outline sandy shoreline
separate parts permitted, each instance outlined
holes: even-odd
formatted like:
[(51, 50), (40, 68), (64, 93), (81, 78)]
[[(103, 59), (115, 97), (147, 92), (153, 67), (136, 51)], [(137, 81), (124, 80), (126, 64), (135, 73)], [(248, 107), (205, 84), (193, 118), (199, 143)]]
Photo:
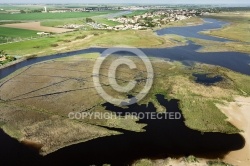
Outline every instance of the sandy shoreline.
[(230, 152), (229, 154), (225, 156), (224, 161), (234, 165), (237, 166), (249, 166), (250, 164), (250, 97), (247, 98), (243, 97), (236, 97), (234, 102), (227, 103), (226, 105), (217, 105), (218, 108), (228, 117), (228, 121), (234, 125), (241, 130), (243, 130), (243, 132), (241, 132), (242, 135), (245, 139), (246, 143), (244, 148), (239, 150)]

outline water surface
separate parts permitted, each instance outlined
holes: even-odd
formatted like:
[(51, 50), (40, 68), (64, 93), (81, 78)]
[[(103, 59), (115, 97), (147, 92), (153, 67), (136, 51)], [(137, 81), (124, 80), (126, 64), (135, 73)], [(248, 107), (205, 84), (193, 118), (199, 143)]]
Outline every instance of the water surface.
[(196, 78), (195, 81), (197, 83), (198, 83), (209, 86), (219, 82), (223, 81), (223, 77), (216, 75), (218, 76), (209, 76), (209, 74), (194, 74), (192, 75)]
[[(5, 153), (6, 150), (2, 148), (0, 152), (2, 158), (1, 162), (10, 163), (28, 164), (34, 162), (38, 165), (92, 165), (90, 164), (100, 165), (107, 163), (119, 166), (126, 165), (126, 166), (141, 158), (159, 159), (163, 158), (193, 155), (198, 157), (215, 158), (221, 158), (229, 152), (233, 150), (237, 150), (243, 148), (245, 144), (244, 138), (239, 134), (227, 134), (212, 132), (207, 132), (203, 133), (186, 127), (184, 122), (185, 120), (179, 107), (179, 100), (174, 99), (168, 100), (162, 95), (156, 95), (158, 102), (170, 112), (180, 114), (182, 118), (174, 119), (165, 118), (159, 119), (151, 119), (145, 116), (136, 123), (148, 124), (144, 128), (145, 132), (136, 132), (113, 128), (105, 127), (105, 128), (118, 131), (124, 134), (99, 138), (67, 147), (63, 148), (44, 157), (39, 156), (35, 153), (31, 153), (28, 149), (7, 136), (1, 143), (5, 145), (4, 147), (10, 151)], [(157, 113), (155, 107), (152, 103), (148, 103), (148, 105), (140, 105), (136, 104), (128, 106), (128, 108), (121, 108), (106, 102), (105, 104), (101, 105), (108, 110), (118, 114), (119, 115), (123, 115), (126, 113), (140, 113), (144, 114), (151, 113)]]
[[(161, 120), (142, 119), (137, 123), (144, 123), (148, 125), (144, 128), (146, 132), (139, 133), (120, 129), (113, 129), (121, 132), (124, 134), (115, 136), (99, 138), (83, 143), (63, 148), (45, 157), (38, 156), (35, 152), (31, 151), (5, 134), (0, 132), (1, 141), (0, 162), (4, 163), (25, 164), (29, 163), (44, 164), (53, 163), (56, 165), (64, 164), (75, 165), (82, 165), (111, 163), (115, 165), (125, 165), (132, 162), (137, 159), (144, 158), (165, 158), (171, 156), (180, 156), (192, 154), (199, 156), (203, 155), (208, 157), (208, 154), (213, 154), (213, 158), (223, 157), (227, 153), (231, 151), (240, 149), (244, 146), (245, 142), (244, 138), (239, 134), (203, 133), (187, 128), (184, 123), (184, 117), (178, 120), (159, 119)], [(202, 47), (191, 42), (185, 46), (180, 46), (172, 48), (142, 48), (141, 50), (148, 56), (164, 58), (174, 61), (179, 61), (186, 65), (191, 65), (196, 62), (221, 66), (243, 74), (250, 75), (250, 57), (248, 54), (236, 52), (213, 52), (205, 53), (195, 52)], [(101, 53), (107, 48), (89, 48), (80, 50), (29, 59), (5, 68), (0, 69), (0, 79), (5, 77), (19, 69), (41, 62), (87, 53)], [(205, 21), (209, 21), (213, 23), (208, 23), (199, 26), (179, 27), (161, 30), (157, 32), (160, 35), (172, 33), (178, 34), (187, 37), (195, 37), (203, 39), (221, 41), (226, 42), (226, 39), (217, 38), (199, 34), (198, 32), (208, 29), (215, 29), (226, 25), (225, 22), (218, 21), (213, 19), (205, 19)], [(107, 110), (115, 112), (156, 112), (155, 106), (151, 103), (139, 106), (137, 104), (130, 106), (126, 109), (122, 109), (113, 105), (107, 103), (103, 105)], [(182, 113), (178, 106), (178, 100), (165, 100), (163, 95), (158, 95), (157, 99), (162, 106), (167, 108), (168, 111)], [(121, 55), (128, 54), (123, 52)]]
[(206, 35), (199, 33), (202, 31), (212, 30), (216, 29), (221, 28), (224, 26), (228, 25), (228, 23), (223, 21), (220, 21), (215, 19), (207, 18), (203, 18), (205, 24), (193, 26), (177, 27), (166, 28), (156, 31), (157, 34), (161, 36), (162, 35), (170, 34), (174, 34), (186, 37), (203, 39), (206, 40), (210, 40), (217, 41), (221, 42), (230, 41), (230, 40), (222, 38), (215, 37)]

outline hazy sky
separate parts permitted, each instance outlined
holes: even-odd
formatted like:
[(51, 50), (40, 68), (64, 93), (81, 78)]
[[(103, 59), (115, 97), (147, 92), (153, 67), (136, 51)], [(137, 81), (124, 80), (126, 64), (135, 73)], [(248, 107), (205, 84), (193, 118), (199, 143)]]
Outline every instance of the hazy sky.
[(250, 2), (249, 0), (0, 0), (0, 3), (151, 3), (172, 4), (195, 4), (249, 4)]

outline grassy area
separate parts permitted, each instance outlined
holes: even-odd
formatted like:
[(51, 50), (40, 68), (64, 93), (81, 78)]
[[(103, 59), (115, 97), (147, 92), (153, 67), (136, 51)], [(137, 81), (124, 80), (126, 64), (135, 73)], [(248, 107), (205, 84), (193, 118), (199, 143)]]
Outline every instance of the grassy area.
[(68, 60), (69, 61), (76, 61), (80, 60), (78, 61), (83, 60), (89, 60), (93, 59), (93, 60), (98, 58), (100, 55), (99, 53), (90, 53), (86, 54), (81, 54), (76, 56), (63, 58), (57, 60), (63, 62), (64, 62)]
[(13, 28), (4, 27), (0, 27), (0, 43), (5, 43), (14, 41), (26, 38), (37, 37), (38, 35), (37, 36), (37, 31), (21, 29)]
[[(32, 40), (15, 43), (11, 43), (3, 45), (0, 45), (0, 49), (5, 51), (11, 55), (30, 55), (34, 53), (38, 55), (49, 55), (53, 53), (59, 52), (63, 52), (71, 50), (81, 49), (94, 46), (108, 47), (110, 46), (125, 45), (139, 47), (169, 47), (173, 46), (177, 44), (164, 37), (160, 37), (154, 34), (153, 31), (133, 31), (135, 30), (123, 31), (89, 30), (91, 31), (80, 31), (72, 32), (65, 34), (59, 34), (54, 36), (41, 38)], [(50, 47), (54, 44), (57, 44), (57, 47)], [(85, 36), (82, 40), (80, 36)]]
[(226, 71), (223, 72), (227, 77), (233, 81), (235, 85), (235, 89), (237, 89), (240, 94), (241, 95), (245, 96), (249, 96), (250, 94), (250, 87), (249, 85), (250, 81), (250, 77), (248, 76), (244, 76), (234, 72), (226, 70)]
[[(249, 86), (247, 85), (250, 81), (250, 77), (246, 75), (241, 74), (219, 67), (214, 66), (197, 64), (195, 68), (183, 68), (183, 66), (177, 63), (173, 65), (167, 64), (163, 62), (154, 63), (155, 71), (155, 76), (154, 85), (152, 89), (151, 88), (151, 93), (155, 94), (163, 94), (169, 98), (179, 99), (180, 101), (179, 105), (184, 114), (185, 120), (185, 124), (190, 128), (204, 132), (213, 131), (213, 132), (236, 133), (241, 131), (226, 121), (227, 117), (217, 108), (216, 103), (220, 103), (224, 101), (232, 101), (235, 95), (239, 95), (250, 96)], [(192, 73), (209, 73), (223, 76), (224, 79), (225, 80), (213, 86), (206, 86), (196, 83), (195, 82)], [(149, 102), (153, 102), (158, 109), (158, 105), (156, 99), (150, 94), (141, 102), (145, 104)], [(162, 112), (161, 108), (159, 108), (159, 112)]]
[[(68, 111), (88, 110), (102, 112), (108, 112), (101, 105), (104, 101), (97, 95), (93, 87), (92, 76), (91, 77), (94, 61), (100, 54), (95, 54), (80, 55), (34, 65), (26, 70), (20, 72), (18, 76), (12, 75), (0, 81), (2, 82), (12, 77), (11, 81), (7, 81), (1, 88), (1, 99), (19, 99), (14, 101), (9, 100), (5, 103), (0, 103), (1, 111), (4, 121), (2, 126), (8, 134), (12, 135), (20, 139), (40, 140), (44, 147), (44, 153), (50, 152), (57, 148), (74, 143), (88, 140), (117, 133), (101, 128), (94, 126), (99, 125), (121, 128), (134, 131), (141, 131), (144, 126), (131, 119), (110, 120), (100, 119), (95, 120), (89, 119), (85, 119), (82, 121), (70, 121), (67, 116)], [(250, 77), (219, 67), (198, 64), (191, 68), (176, 62), (168, 62), (161, 59), (156, 59), (152, 58), (155, 74), (154, 84), (149, 94), (140, 104), (146, 104), (151, 101), (160, 113), (165, 111), (155, 98), (155, 94), (163, 94), (169, 99), (173, 98), (181, 100), (179, 104), (185, 118), (185, 124), (190, 128), (204, 132), (212, 132), (235, 133), (241, 131), (226, 121), (227, 118), (215, 105), (224, 101), (232, 101), (235, 95), (241, 95), (250, 96), (250, 89), (248, 85), (250, 81)], [(45, 55), (96, 46), (107, 47), (111, 46), (124, 45), (139, 47), (162, 47), (179, 45), (186, 43), (186, 39), (176, 35), (168, 35), (160, 37), (154, 34), (152, 30), (142, 31), (136, 31), (132, 30), (124, 31), (114, 31), (98, 30), (80, 31), (63, 34), (10, 44), (0, 45), (0, 49), (11, 55), (21, 55), (25, 56), (34, 54), (41, 55)], [(208, 73), (220, 75), (225, 79), (223, 81), (213, 86), (207, 86), (195, 83), (192, 73)], [(134, 79), (136, 73), (126, 73), (122, 72), (117, 72), (118, 76), (126, 80)], [(195, 42), (204, 43), (204, 45), (214, 47), (220, 43), (197, 40)], [(231, 49), (239, 51), (237, 43), (224, 43), (226, 48), (232, 47)], [(190, 19), (179, 23), (170, 26), (183, 25), (189, 25)], [(196, 23), (201, 22), (200, 18), (193, 18)], [(142, 85), (130, 93), (135, 94)], [(72, 134), (62, 137), (65, 132)], [(116, 92), (111, 95), (120, 96)], [(103, 77), (104, 83), (108, 79)], [(44, 137), (45, 132), (49, 137)], [(110, 91), (110, 87), (104, 89)], [(146, 159), (143, 163), (149, 163)], [(77, 132), (68, 132), (73, 130)]]
[(164, 35), (164, 39), (165, 37), (166, 39), (176, 43), (180, 43), (185, 44), (187, 41), (187, 39), (181, 36), (173, 34), (167, 34), (169, 35)]
[[(138, 132), (142, 131), (145, 124), (136, 123), (136, 119), (129, 118), (113, 119), (99, 119), (86, 118), (75, 121), (68, 118), (68, 112), (88, 111), (93, 112), (109, 112), (101, 104), (105, 102), (96, 92), (95, 88), (93, 88), (92, 72), (95, 60), (100, 54), (94, 54), (79, 55), (36, 64), (21, 70), (0, 81), (1, 82), (7, 81), (1, 86), (1, 99), (7, 101), (0, 103), (1, 111), (1, 116), (4, 121), (3, 127), (7, 133), (20, 139), (39, 140), (43, 146), (43, 153), (47, 153), (63, 146), (104, 136), (115, 134), (116, 132), (106, 130), (94, 125), (99, 125), (124, 129)], [(144, 104), (151, 102), (158, 108), (157, 112), (170, 111), (168, 110), (162, 110), (159, 104), (155, 98), (155, 94), (163, 94), (169, 99), (173, 98), (181, 100), (179, 104), (185, 118), (185, 124), (190, 128), (204, 132), (212, 132), (235, 133), (241, 131), (226, 121), (227, 117), (216, 107), (216, 103), (220, 103), (224, 101), (231, 101), (235, 95), (242, 95), (243, 91), (245, 96), (250, 96), (250, 90), (247, 84), (250, 80), (249, 76), (244, 75), (230, 71), (230, 70), (208, 65), (197, 65), (191, 68), (186, 67), (179, 63), (165, 61), (161, 59), (153, 58), (152, 62), (155, 74), (154, 84), (146, 98), (138, 104)], [(225, 79), (223, 81), (212, 86), (206, 86), (195, 82), (192, 73), (208, 73), (220, 75)], [(117, 77), (121, 80), (130, 80), (139, 74), (144, 77), (145, 66), (138, 64), (138, 70), (131, 70), (123, 65), (117, 72)], [(102, 87), (112, 96), (120, 97), (127, 95), (113, 92), (111, 87)], [(130, 93), (135, 95), (143, 86), (143, 82)], [(105, 66), (110, 64), (116, 57), (113, 57), (103, 64)], [(104, 85), (108, 81), (108, 77), (101, 77), (101, 81)], [(106, 70), (104, 67), (100, 74), (104, 76)], [(131, 57), (136, 64), (140, 61)], [(70, 135), (63, 135), (66, 131)]]
[[(37, 9), (42, 9), (45, 7), (42, 5), (37, 5), (39, 4), (34, 5), (24, 4), (19, 5), (9, 4), (0, 4), (0, 8), (6, 10), (14, 10), (12, 9), (17, 10), (23, 10), (27, 9), (25, 10), (30, 9), (32, 10)], [(52, 9), (56, 8), (56, 6), (50, 5), (46, 7), (48, 8), (46, 9)]]
[(10, 21), (6, 20), (4, 21), (0, 21), (0, 25), (8, 24), (21, 23), (23, 22), (21, 21)]
[(99, 12), (74, 12), (56, 13), (35, 13), (17, 14), (6, 14), (0, 13), (0, 16), (1, 20), (39, 20), (54, 19), (58, 19), (75, 18), (83, 18), (90, 17), (94, 16), (107, 14), (115, 12), (118, 12), (116, 11), (103, 11)]
[(96, 16), (98, 17), (93, 17), (93, 20), (99, 23), (105, 24), (110, 26), (114, 26), (122, 24), (121, 23), (110, 20), (109, 20), (106, 18), (100, 17)]
[(27, 38), (33, 36), (38, 36), (37, 33), (37, 31), (29, 30), (15, 28), (1, 27), (0, 28), (0, 37), (10, 37), (14, 38), (12, 37), (16, 38), (18, 37), (23, 38)]
[(189, 39), (202, 46), (204, 47), (198, 51), (205, 52), (222, 52), (233, 51), (246, 53), (250, 54), (250, 46), (249, 41), (250, 43), (249, 32), (249, 27), (250, 13), (248, 12), (225, 12), (227, 13), (222, 12), (224, 13), (219, 13), (207, 16), (207, 17), (212, 18), (218, 19), (229, 22), (230, 24), (220, 29), (212, 30), (201, 32), (201, 33), (208, 35), (230, 39), (235, 41), (231, 42), (221, 42), (205, 40), (193, 38)]
[(220, 13), (212, 15), (209, 15), (210, 18), (214, 18), (219, 19), (230, 22), (230, 25), (227, 26), (219, 30), (214, 30), (205, 32), (205, 33), (213, 36), (217, 36), (227, 38), (238, 41), (245, 42), (250, 42), (249, 32), (249, 28), (250, 12), (226, 12), (224, 13)]
[[(189, 81), (187, 81), (191, 79), (186, 76), (184, 77), (178, 77), (172, 78), (171, 96), (172, 96), (181, 100), (180, 106), (183, 112), (186, 119), (186, 125), (191, 128), (198, 130), (205, 131), (219, 131), (227, 133), (232, 133), (240, 131), (225, 120), (227, 118), (215, 105), (215, 103), (219, 103), (223, 101), (232, 101), (234, 95), (242, 95), (249, 96), (250, 92), (248, 87), (247, 82), (249, 82), (250, 77), (245, 75), (236, 73), (231, 71), (227, 69), (212, 67), (210, 66), (198, 65), (197, 68), (202, 68), (202, 72), (213, 73), (217, 75), (222, 75), (225, 80), (216, 86), (209, 87), (200, 85)], [(178, 82), (178, 84), (174, 84), (174, 82)]]
[[(73, 18), (69, 19), (60, 19), (46, 20), (41, 22), (41, 25), (44, 26), (54, 27), (61, 26), (68, 24), (86, 24), (86, 20), (83, 18)], [(92, 17), (92, 18), (95, 22), (105, 24), (111, 26), (121, 25), (120, 24), (120, 23), (113, 21), (107, 19), (102, 17), (96, 16), (97, 17)]]
[(68, 24), (82, 24), (86, 21), (85, 20), (84, 18), (71, 18), (69, 19), (60, 19), (46, 20), (41, 22), (41, 25), (44, 26), (53, 27), (62, 26)]
[(163, 159), (157, 159), (151, 160), (153, 159), (141, 159), (137, 161), (136, 161), (131, 165), (134, 166), (170, 166), (177, 165), (194, 166), (233, 166), (233, 165), (226, 163), (218, 159), (219, 160), (211, 161), (213, 160), (206, 161), (206, 159), (199, 159), (199, 161), (196, 157), (192, 156), (187, 156), (189, 157), (184, 157), (176, 159), (177, 158), (170, 158), (170, 157)]
[(190, 40), (204, 47), (198, 51), (203, 52), (228, 52), (226, 51), (239, 52), (246, 53), (250, 54), (250, 48), (248, 43), (236, 42), (220, 42), (208, 40), (199, 39), (195, 38), (191, 38)]
[(233, 165), (226, 163), (222, 161), (218, 160), (219, 161), (207, 161), (207, 165), (210, 166), (233, 166)]
[[(50, 38), (41, 38), (33, 40), (28, 40), (20, 42), (12, 43), (1, 45), (0, 46), (1, 49), (6, 51), (9, 55), (29, 55), (34, 54), (34, 53), (39, 55), (39, 52), (47, 51), (49, 52), (45, 52), (49, 54), (51, 50), (51, 44), (53, 44), (57, 42), (58, 40), (58, 38), (52, 38), (54, 37)], [(23, 49), (20, 49), (21, 48)]]
[[(125, 45), (129, 46), (142, 47), (155, 47), (162, 46), (167, 43), (169, 42), (164, 39), (165, 38), (159, 37), (157, 36), (152, 33), (152, 31), (139, 31), (130, 30), (126, 31), (118, 31), (120, 32), (113, 31), (99, 35), (97, 40), (93, 40), (91, 41), (91, 45), (101, 46), (105, 47), (112, 46)], [(171, 45), (172, 45), (170, 41), (169, 43)]]
[(181, 20), (174, 22), (170, 22), (167, 24), (162, 26), (162, 27), (157, 28), (155, 29), (160, 29), (164, 28), (173, 27), (190, 26), (193, 26), (203, 24), (203, 20), (199, 17), (191, 17), (193, 18), (182, 20)]

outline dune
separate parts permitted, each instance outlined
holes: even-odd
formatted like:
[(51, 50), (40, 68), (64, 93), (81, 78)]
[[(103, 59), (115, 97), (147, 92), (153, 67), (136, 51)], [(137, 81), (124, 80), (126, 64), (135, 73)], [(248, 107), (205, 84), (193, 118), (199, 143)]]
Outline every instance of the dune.
[(242, 130), (241, 134), (245, 139), (246, 142), (244, 148), (239, 150), (230, 152), (229, 154), (225, 156), (224, 161), (237, 166), (249, 166), (250, 164), (250, 97), (247, 98), (243, 97), (236, 97), (234, 102), (231, 102), (224, 105), (217, 105), (218, 108), (228, 117), (228, 121), (234, 125), (241, 130)]

